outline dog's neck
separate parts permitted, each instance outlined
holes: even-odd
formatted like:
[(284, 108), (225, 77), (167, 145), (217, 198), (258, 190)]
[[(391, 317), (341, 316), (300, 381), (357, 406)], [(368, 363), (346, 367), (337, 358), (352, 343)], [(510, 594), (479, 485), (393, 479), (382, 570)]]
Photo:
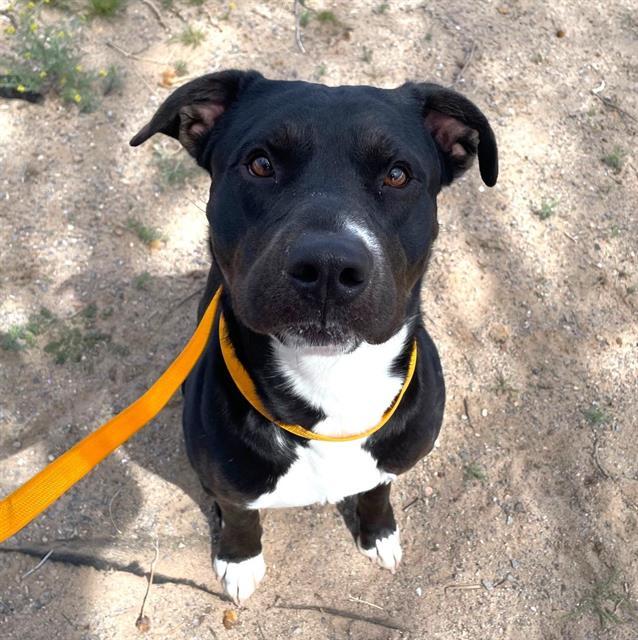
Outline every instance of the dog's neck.
[(396, 333), (382, 344), (361, 343), (350, 351), (312, 347), (286, 343), (275, 337), (256, 334), (240, 322), (234, 314), (228, 297), (224, 297), (222, 305), (231, 341), (240, 360), (250, 375), (260, 396), (268, 409), (278, 420), (300, 425), (326, 435), (347, 435), (357, 433), (371, 427), (378, 421), (397, 395), (405, 378), (414, 336), (420, 323), (418, 287), (417, 294), (413, 296), (403, 324)]
[(404, 376), (392, 366), (406, 348), (410, 326), (406, 323), (397, 333), (384, 343), (374, 345), (363, 342), (351, 351), (341, 353), (330, 350), (287, 345), (275, 338), (270, 339), (276, 367), (285, 379), (288, 392), (303, 400), (310, 406), (322, 412), (325, 418), (315, 425), (314, 432), (329, 435), (349, 435), (361, 432), (374, 425), (390, 405), (402, 386)]

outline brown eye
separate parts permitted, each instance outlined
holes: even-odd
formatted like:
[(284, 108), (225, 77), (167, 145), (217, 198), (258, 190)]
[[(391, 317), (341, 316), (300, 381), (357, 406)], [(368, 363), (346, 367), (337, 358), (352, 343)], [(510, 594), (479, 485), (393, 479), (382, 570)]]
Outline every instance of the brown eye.
[(263, 156), (258, 156), (251, 161), (248, 166), (249, 171), (253, 176), (266, 178), (274, 175), (274, 170), (271, 163), (267, 157)]
[(401, 188), (405, 186), (408, 182), (408, 176), (405, 170), (398, 166), (394, 166), (387, 174), (384, 180), (384, 185), (389, 186), (395, 188)]

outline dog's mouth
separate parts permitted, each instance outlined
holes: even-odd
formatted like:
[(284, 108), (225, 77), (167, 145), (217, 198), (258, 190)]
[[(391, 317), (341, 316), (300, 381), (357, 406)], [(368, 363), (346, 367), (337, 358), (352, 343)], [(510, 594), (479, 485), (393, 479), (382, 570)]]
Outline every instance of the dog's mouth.
[(336, 353), (342, 354), (352, 352), (361, 342), (354, 332), (349, 329), (336, 325), (325, 325), (309, 322), (307, 323), (299, 323), (280, 331), (276, 332), (275, 336), (279, 341), (287, 346), (306, 350), (311, 349), (323, 354)]

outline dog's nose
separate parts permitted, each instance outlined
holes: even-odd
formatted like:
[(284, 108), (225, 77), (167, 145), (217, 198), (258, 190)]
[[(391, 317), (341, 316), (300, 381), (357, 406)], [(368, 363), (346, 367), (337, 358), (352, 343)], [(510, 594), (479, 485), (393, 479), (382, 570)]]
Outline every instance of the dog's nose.
[(355, 236), (344, 234), (315, 233), (310, 235), (305, 235), (294, 244), (287, 260), (287, 273), (293, 285), (301, 294), (321, 303), (329, 301), (339, 304), (351, 302), (365, 289), (368, 283), (372, 267), (372, 257), (365, 244)]

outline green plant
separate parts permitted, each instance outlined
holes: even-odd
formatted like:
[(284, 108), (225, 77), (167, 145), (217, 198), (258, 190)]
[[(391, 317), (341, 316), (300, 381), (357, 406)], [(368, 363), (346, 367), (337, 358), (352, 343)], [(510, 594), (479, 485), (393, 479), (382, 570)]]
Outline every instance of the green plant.
[(44, 348), (45, 352), (53, 354), (55, 364), (63, 364), (68, 361), (79, 362), (84, 354), (94, 349), (98, 344), (110, 342), (111, 336), (96, 330), (89, 330), (84, 333), (79, 327), (62, 324), (58, 330), (57, 339), (50, 342)]
[(106, 69), (102, 69), (98, 72), (98, 76), (102, 79), (102, 95), (106, 96), (121, 90), (123, 86), (123, 79), (119, 68), (115, 65), (111, 65)]
[(205, 39), (205, 33), (201, 30), (188, 25), (182, 32), (179, 37), (180, 42), (185, 45), (194, 48), (198, 47)]
[(624, 164), (624, 160), (626, 153), (619, 147), (614, 147), (613, 151), (601, 157), (601, 161), (608, 167), (614, 171), (615, 173), (619, 173), (621, 171)]
[(173, 63), (173, 67), (175, 71), (175, 74), (179, 77), (185, 76), (188, 72), (188, 68), (186, 62), (182, 60), (178, 60)]
[(320, 23), (338, 25), (339, 21), (333, 11), (327, 10), (322, 10), (315, 13), (315, 17)]
[(558, 202), (553, 200), (545, 200), (541, 202), (540, 206), (532, 208), (532, 212), (542, 220), (546, 220), (553, 215), (558, 204)]
[(374, 14), (381, 15), (385, 14), (387, 10), (389, 7), (389, 3), (382, 3), (378, 5), (372, 10)]
[[(608, 578), (594, 583), (590, 591), (581, 598), (567, 618), (573, 618), (587, 614), (594, 614), (598, 619), (601, 628), (637, 620), (636, 607), (632, 605), (628, 592), (619, 585), (619, 572), (613, 569)], [(620, 614), (624, 614), (627, 618), (623, 619)]]
[(0, 332), (0, 346), (3, 350), (10, 351), (20, 351), (26, 349), (35, 345), (36, 337), (45, 331), (47, 327), (55, 321), (53, 314), (45, 307), (41, 307), (39, 311), (35, 314), (30, 315), (28, 321), (23, 324), (11, 326), (6, 332)]
[(598, 426), (604, 424), (609, 421), (609, 416), (599, 407), (594, 405), (582, 411), (582, 412), (588, 423), (592, 426)]
[(140, 241), (149, 246), (163, 239), (163, 236), (159, 230), (153, 227), (145, 225), (135, 218), (129, 218), (127, 222), (128, 228), (135, 233)]
[(482, 466), (477, 463), (473, 462), (465, 466), (464, 471), (464, 478), (467, 480), (474, 480), (485, 481), (487, 478), (485, 471)]
[(43, 24), (39, 19), (39, 7), (29, 2), (26, 9), (13, 18), (18, 27), (11, 25), (4, 30), (10, 37), (10, 50), (0, 52), (0, 86), (11, 88), (20, 93), (31, 92), (42, 95), (53, 92), (59, 95), (64, 102), (77, 104), (81, 111), (92, 111), (97, 103), (96, 86), (101, 74), (83, 67), (79, 50), (78, 39), (79, 30), (76, 20), (50, 25)]
[(133, 285), (136, 289), (141, 290), (148, 290), (150, 284), (153, 279), (148, 271), (144, 271), (133, 278)]
[(89, 10), (90, 14), (102, 17), (111, 17), (121, 10), (124, 4), (124, 0), (89, 0)]

